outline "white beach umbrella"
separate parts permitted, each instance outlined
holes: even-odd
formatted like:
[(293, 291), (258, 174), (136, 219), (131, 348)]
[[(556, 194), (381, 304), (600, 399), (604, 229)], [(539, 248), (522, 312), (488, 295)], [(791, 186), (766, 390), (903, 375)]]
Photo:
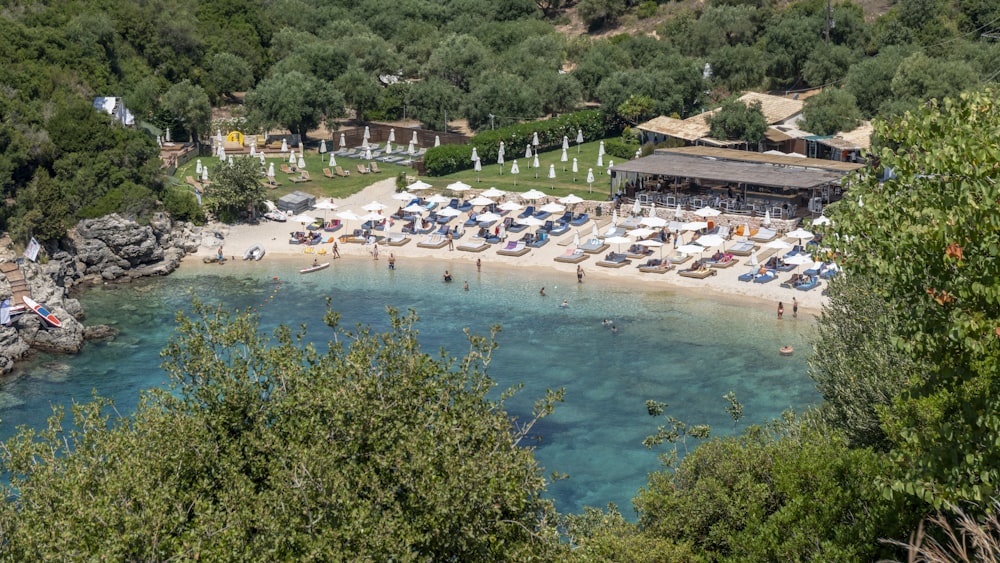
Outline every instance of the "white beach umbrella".
[(471, 189), (471, 186), (460, 181), (456, 181), (446, 186), (446, 189), (457, 192), (462, 192)]
[(600, 158), (601, 157), (605, 154), (605, 149), (604, 142), (602, 139), (599, 144), (598, 154)]
[(556, 173), (555, 169), (554, 164), (550, 164), (550, 166), (548, 174), (548, 179), (553, 180), (552, 185), (553, 190), (554, 188), (554, 181), (556, 178)]
[(641, 206), (640, 202), (637, 198), (633, 204), (631, 211), (632, 216), (638, 216), (641, 212)]
[(460, 215), (464, 212), (452, 207), (446, 207), (440, 210), (436, 213), (440, 216), (451, 217), (455, 217)]
[(289, 161), (288, 159), (289, 164), (295, 165), (296, 163), (295, 151), (293, 149), (289, 154)]
[(321, 142), (320, 148), (319, 150), (320, 154), (326, 153), (327, 152), (327, 148), (325, 139), (324, 138)]
[(394, 142), (390, 140), (386, 142), (385, 150), (386, 154), (391, 154), (393, 149), (392, 146), (392, 142)]
[(497, 163), (499, 167), (499, 172), (501, 176), (503, 173), (504, 158), (504, 154), (500, 153), (498, 156)]
[(694, 211), (694, 214), (700, 217), (708, 218), (709, 217), (715, 217), (721, 214), (721, 211), (706, 206), (698, 209)]
[(714, 234), (708, 234), (710, 235), (705, 235), (698, 238), (695, 243), (707, 248), (724, 245), (725, 241), (721, 236)]
[(498, 205), (498, 208), (505, 211), (517, 211), (524, 208), (524, 206), (517, 202), (508, 200)]
[(785, 241), (781, 239), (776, 239), (771, 241), (764, 245), (764, 248), (767, 248), (779, 250), (787, 250), (792, 248), (792, 245)]
[(578, 132), (576, 137), (576, 141), (578, 145), (578, 154), (580, 150), (580, 145), (584, 142), (584, 138), (583, 136), (582, 129), (578, 129)]
[(592, 238), (599, 238), (600, 236), (599, 230), (596, 221), (592, 226), (592, 230), (591, 235), (592, 233)]
[(417, 131), (413, 131), (411, 141), (412, 144), (417, 145), (419, 144), (418, 134)]
[(439, 147), (441, 143), (440, 142), (440, 137), (437, 135), (435, 136), (434, 147)]
[(201, 177), (202, 182), (208, 182), (208, 167), (206, 166), (202, 168), (202, 172)]
[(611, 174), (611, 170), (614, 165), (614, 164), (613, 160), (609, 160), (609, 161), (606, 173), (610, 176)]
[(809, 256), (805, 254), (796, 254), (782, 260), (785, 264), (789, 264), (797, 266), (796, 270), (803, 264), (810, 264), (814, 263), (813, 259)]
[(440, 194), (434, 194), (425, 200), (431, 203), (442, 204), (450, 202), (450, 198), (444, 196)]
[(372, 160), (373, 155), (372, 152), (371, 148), (367, 148), (365, 151), (364, 158), (366, 160)]
[(411, 201), (414, 197), (414, 195), (407, 192), (395, 192), (391, 197), (392, 199), (402, 201)]
[(307, 168), (306, 167), (305, 161), (303, 157), (299, 155), (297, 163), (298, 168), (303, 169)]
[(340, 134), (339, 142), (339, 146), (341, 150), (345, 150), (346, 148), (346, 137), (344, 133)]
[[(568, 162), (567, 148), (564, 147), (561, 154), (560, 161), (564, 163)], [(563, 170), (565, 173), (566, 169), (566, 165), (564, 164), (563, 164)]]
[(568, 136), (564, 135), (562, 143), (562, 148), (564, 152), (569, 148), (569, 141)]
[(273, 178), (275, 174), (274, 166), (274, 162), (270, 163), (268, 167), (268, 171), (267, 175)]
[(504, 141), (500, 141), (498, 149), (498, 154), (501, 155), (505, 154), (505, 145)]
[(233, 166), (233, 158), (230, 154), (230, 156), (228, 156), (228, 160), (227, 162), (229, 166)]
[(377, 201), (373, 201), (363, 206), (362, 209), (366, 211), (372, 212), (384, 210), (387, 206)]
[(168, 143), (172, 142), (171, 141), (171, 132), (170, 128), (166, 128), (165, 133), (165, 141)]
[(584, 202), (584, 200), (578, 196), (575, 196), (574, 194), (570, 194), (564, 197), (559, 198), (559, 202), (568, 205), (573, 205)]
[(687, 222), (682, 224), (681, 230), (686, 231), (698, 231), (707, 228), (707, 223), (702, 221), (694, 221), (692, 222)]
[(574, 183), (576, 180), (576, 176), (579, 170), (578, 165), (578, 159), (574, 156), (572, 163), (572, 170), (574, 177)]
[(369, 126), (366, 125), (363, 132), (363, 139), (367, 144), (367, 142), (371, 137), (370, 130)]
[(473, 147), (472, 150), (471, 157), (471, 161), (475, 161), (479, 159), (478, 153), (476, 147)]
[(638, 239), (641, 239), (650, 235), (657, 231), (646, 227), (640, 227), (629, 231), (629, 235)]
[(767, 226), (771, 225), (771, 218), (769, 209), (765, 209), (765, 215), (762, 225)]
[(816, 226), (819, 225), (826, 225), (831, 224), (832, 221), (826, 216), (821, 214), (819, 217), (812, 221), (812, 225)]
[(620, 244), (630, 243), (631, 239), (627, 237), (619, 236), (612, 236), (604, 239), (605, 242), (611, 244), (617, 244), (620, 253), (621, 248)]
[(675, 214), (675, 218), (679, 219), (683, 218), (684, 214), (680, 203), (678, 203), (676, 207)]
[(334, 153), (332, 151), (329, 155), (328, 167), (329, 167), (333, 168), (337, 166), (337, 164)]
[(480, 206), (491, 205), (495, 202), (491, 199), (482, 195), (480, 195), (467, 202), (474, 206)]
[(219, 145), (217, 152), (218, 157), (220, 161), (225, 161), (226, 159), (226, 154), (223, 146)]
[(499, 220), (503, 217), (495, 213), (489, 212), (485, 212), (487, 213), (482, 213), (476, 216), (477, 222), (494, 222)]
[(416, 152), (415, 146), (413, 142), (411, 141), (408, 146), (407, 151), (408, 155), (414, 155)]
[(532, 189), (520, 195), (522, 198), (528, 200), (533, 200), (540, 199), (546, 197), (546, 194), (535, 189)]
[(261, 166), (264, 166), (266, 164), (265, 157), (264, 153), (262, 152), (260, 153), (258, 153), (258, 155), (260, 160)]
[(519, 172), (519, 169), (517, 160), (516, 160), (512, 163), (510, 173), (515, 176), (514, 181), (514, 186), (516, 186), (516, 176)]
[(532, 154), (531, 146), (530, 144), (526, 146), (525, 154), (524, 156), (526, 159), (531, 158)]
[(302, 213), (288, 218), (288, 221), (294, 222), (298, 222), (304, 224), (310, 224), (317, 220), (316, 218), (310, 215)]
[(796, 229), (785, 234), (785, 237), (797, 239), (802, 240), (808, 240), (813, 238), (815, 234), (800, 227)]
[(498, 189), (494, 187), (492, 187), (487, 190), (479, 194), (490, 198), (498, 198), (504, 196), (507, 192)]
[(196, 174), (201, 174), (202, 168), (202, 163), (200, 158), (196, 162)]
[(288, 146), (287, 141), (286, 139), (282, 139), (281, 150), (282, 153), (287, 153), (288, 151)]
[(390, 131), (388, 137), (388, 142), (394, 142), (396, 141), (395, 130), (394, 128), (390, 128)]
[(665, 245), (661, 242), (656, 240), (639, 240), (636, 244), (652, 248), (660, 248), (660, 255), (662, 258), (662, 247)]
[(257, 154), (255, 145), (251, 145), (250, 148), (250, 157), (255, 157)]
[(366, 222), (371, 221), (375, 224), (382, 222), (386, 218), (378, 213), (370, 212), (366, 214), (359, 217), (359, 220)]
[(433, 186), (421, 180), (417, 180), (417, 181), (409, 185), (407, 188), (408, 191), (415, 191), (424, 190), (432, 188)]
[(477, 174), (477, 183), (481, 181), (480, 176), (482, 169), (482, 165), (481, 161), (478, 157), (474, 162), (474, 166), (473, 167), (475, 171)]
[(565, 211), (565, 206), (561, 204), (552, 202), (544, 205), (539, 208), (541, 212), (542, 211), (549, 213), (560, 213)]
[(424, 212), (427, 210), (418, 204), (411, 204), (404, 208), (403, 207), (403, 211), (410, 213), (415, 213), (419, 214)]
[(580, 244), (579, 232), (575, 232), (574, 235), (572, 245), (574, 248), (578, 248)]
[(706, 248), (696, 244), (685, 244), (677, 247), (677, 251), (681, 253), (690, 255), (697, 254), (701, 254)]
[(618, 222), (618, 218), (617, 209), (612, 210), (612, 218), (611, 223), (613, 227), (617, 227)]
[(537, 131), (533, 133), (532, 141), (531, 145), (536, 147), (539, 145), (539, 141)]
[(589, 186), (589, 191), (592, 192), (592, 184), (594, 183), (595, 179), (593, 171), (593, 169), (589, 167), (587, 177), (587, 182)]
[(752, 268), (753, 268), (759, 265), (759, 260), (758, 255), (756, 250), (753, 250), (747, 264)]
[(313, 206), (313, 209), (324, 210), (324, 220), (326, 216), (325, 210), (337, 210), (339, 206), (333, 202), (332, 198), (330, 199), (323, 199)]
[(535, 170), (535, 176), (537, 179), (538, 175), (538, 169), (540, 166), (539, 159), (537, 154), (533, 155), (533, 160), (532, 165)]
[(603, 160), (603, 155), (598, 155), (597, 162), (596, 164), (598, 168), (602, 168), (604, 167)]
[(640, 220), (640, 224), (650, 227), (655, 228), (659, 228), (663, 227), (667, 225), (667, 220), (659, 217), (653, 216), (649, 216), (651, 217), (646, 217)]
[(544, 221), (532, 215), (524, 218), (520, 218), (514, 219), (517, 223), (531, 227), (544, 225)]
[(749, 240), (751, 236), (751, 230), (748, 223), (744, 223), (743, 228), (743, 233), (746, 240)]

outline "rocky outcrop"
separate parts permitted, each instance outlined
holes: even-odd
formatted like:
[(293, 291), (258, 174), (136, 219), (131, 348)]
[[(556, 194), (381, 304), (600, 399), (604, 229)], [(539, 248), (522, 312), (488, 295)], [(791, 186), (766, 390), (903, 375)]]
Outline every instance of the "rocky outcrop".
[[(82, 323), (84, 312), (78, 300), (69, 296), (70, 289), (83, 283), (127, 282), (140, 277), (166, 275), (177, 268), (185, 254), (196, 251), (203, 235), (202, 229), (186, 224), (174, 223), (166, 214), (156, 214), (146, 226), (116, 215), (82, 221), (74, 228), (46, 260), (37, 263), (21, 260), (19, 271), (27, 281), (31, 296), (55, 313), (62, 323), (61, 328), (52, 328), (38, 316), (30, 312), (15, 316), (10, 326), (0, 326), (0, 375), (13, 369), (14, 362), (34, 350), (64, 353), (75, 353), (81, 350), (86, 340), (115, 338), (116, 330), (106, 326), (85, 327)], [(0, 302), (12, 295), (11, 287), (4, 274), (0, 272)], [(13, 262), (18, 258), (9, 251), (0, 252), (0, 261)]]

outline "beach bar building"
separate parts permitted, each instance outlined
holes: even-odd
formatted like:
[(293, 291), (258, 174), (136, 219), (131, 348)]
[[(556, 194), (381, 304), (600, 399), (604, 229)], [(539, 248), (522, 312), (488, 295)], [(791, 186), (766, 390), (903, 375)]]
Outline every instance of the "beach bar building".
[(705, 146), (690, 146), (671, 149), (658, 149), (651, 155), (615, 165), (611, 169), (611, 195), (638, 200), (642, 204), (655, 204), (672, 208), (678, 206), (691, 210), (710, 206), (726, 214), (761, 216), (767, 214), (774, 220), (821, 213), (825, 205), (840, 198), (845, 188), (843, 181), (847, 174), (861, 168), (864, 164), (743, 151)]

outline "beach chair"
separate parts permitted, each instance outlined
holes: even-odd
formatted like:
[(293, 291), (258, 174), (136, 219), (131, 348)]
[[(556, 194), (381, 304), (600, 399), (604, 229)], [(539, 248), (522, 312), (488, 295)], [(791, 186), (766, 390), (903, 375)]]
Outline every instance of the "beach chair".
[(573, 226), (580, 226), (586, 223), (589, 219), (588, 213), (577, 213), (569, 223)]
[(345, 171), (341, 166), (336, 166), (335, 168), (337, 176), (343, 177), (347, 177), (351, 174), (350, 173), (349, 171)]
[(325, 177), (330, 178), (336, 178), (336, 175), (328, 168), (323, 168), (323, 173)]
[(367, 169), (364, 164), (358, 163), (356, 169), (357, 167), (357, 171), (361, 174), (365, 174), (369, 173), (368, 167)]
[(191, 175), (187, 176), (185, 182), (193, 187), (198, 190), (202, 190), (202, 184), (194, 179)]
[(301, 170), (299, 176), (288, 179), (294, 183), (299, 183), (311, 181), (311, 178), (307, 170)]
[(279, 168), (283, 172), (287, 174), (293, 174), (296, 172), (287, 164), (281, 164)]
[(534, 215), (535, 211), (535, 207), (532, 205), (528, 205), (522, 213), (518, 215), (518, 218), (522, 218), (523, 219), (528, 217)]
[(378, 166), (377, 162), (371, 162), (370, 167), (370, 172), (375, 173), (381, 173), (381, 171)]

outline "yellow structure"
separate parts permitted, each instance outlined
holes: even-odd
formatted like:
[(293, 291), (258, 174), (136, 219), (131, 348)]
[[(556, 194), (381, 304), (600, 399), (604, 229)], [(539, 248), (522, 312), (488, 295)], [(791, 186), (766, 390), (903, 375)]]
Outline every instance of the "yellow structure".
[(237, 131), (232, 131), (227, 134), (226, 141), (229, 142), (234, 142), (238, 143), (242, 147), (244, 144), (244, 136), (241, 132)]

